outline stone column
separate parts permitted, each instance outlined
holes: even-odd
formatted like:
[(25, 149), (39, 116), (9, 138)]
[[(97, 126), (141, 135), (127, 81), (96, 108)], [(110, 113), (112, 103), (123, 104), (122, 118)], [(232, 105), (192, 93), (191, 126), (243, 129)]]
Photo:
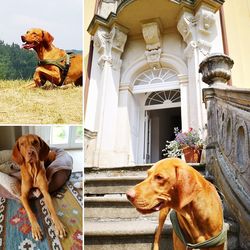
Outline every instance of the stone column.
[(202, 102), (202, 95), (201, 91), (203, 86), (198, 73), (199, 64), (204, 57), (209, 54), (211, 47), (211, 43), (216, 36), (217, 33), (215, 23), (215, 17), (212, 9), (209, 8), (205, 5), (201, 5), (195, 15), (185, 10), (182, 13), (177, 24), (177, 28), (187, 45), (184, 51), (184, 55), (185, 55), (187, 59), (188, 73), (188, 90), (189, 94), (188, 98), (189, 108), (189, 127), (197, 128), (203, 128), (206, 122), (205, 109)]
[(134, 124), (134, 116), (137, 111), (137, 107), (134, 103), (134, 98), (130, 88), (128, 85), (121, 85), (119, 91), (119, 106), (117, 118), (117, 122), (116, 141), (116, 150), (117, 166), (135, 165), (135, 153), (133, 150), (133, 136), (135, 128), (132, 124)]
[(99, 117), (97, 129), (98, 134), (97, 135), (96, 147), (94, 165), (99, 167), (112, 165), (115, 158), (114, 146), (115, 146), (116, 125), (118, 104), (118, 100), (120, 76), (121, 58), (127, 38), (127, 31), (122, 27), (115, 24), (111, 30), (100, 26), (97, 30), (94, 36), (94, 45), (98, 51), (99, 56), (98, 63), (101, 68), (101, 74), (99, 94)]

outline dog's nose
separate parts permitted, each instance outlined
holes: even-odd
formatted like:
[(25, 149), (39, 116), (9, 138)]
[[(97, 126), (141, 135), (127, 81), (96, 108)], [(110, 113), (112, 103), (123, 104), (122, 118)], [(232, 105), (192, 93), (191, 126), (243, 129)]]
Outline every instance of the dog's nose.
[(130, 189), (130, 190), (126, 192), (127, 199), (131, 201), (133, 201), (135, 199), (136, 193), (134, 189)]
[(22, 42), (25, 42), (25, 36), (22, 35), (21, 38)]
[(30, 157), (33, 153), (33, 150), (31, 149), (30, 148), (27, 152)]

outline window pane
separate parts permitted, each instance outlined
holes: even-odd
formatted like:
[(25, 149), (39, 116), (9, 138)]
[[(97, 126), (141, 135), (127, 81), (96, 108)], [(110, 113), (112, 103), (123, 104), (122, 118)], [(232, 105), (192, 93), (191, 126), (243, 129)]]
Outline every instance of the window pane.
[(68, 144), (69, 142), (69, 126), (52, 126), (51, 131), (51, 144)]
[(83, 143), (83, 127), (81, 126), (77, 126), (75, 132), (74, 143)]

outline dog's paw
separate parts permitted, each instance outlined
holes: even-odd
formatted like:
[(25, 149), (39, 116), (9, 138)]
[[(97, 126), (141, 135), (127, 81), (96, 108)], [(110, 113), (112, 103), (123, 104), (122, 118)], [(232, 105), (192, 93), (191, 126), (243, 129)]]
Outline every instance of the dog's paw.
[(32, 231), (32, 237), (37, 241), (42, 239), (42, 232), (40, 227), (38, 223), (36, 222), (34, 223), (33, 224), (31, 229)]
[(55, 224), (55, 229), (56, 235), (60, 237), (61, 238), (63, 238), (67, 236), (66, 230), (63, 224), (59, 221), (56, 223)]

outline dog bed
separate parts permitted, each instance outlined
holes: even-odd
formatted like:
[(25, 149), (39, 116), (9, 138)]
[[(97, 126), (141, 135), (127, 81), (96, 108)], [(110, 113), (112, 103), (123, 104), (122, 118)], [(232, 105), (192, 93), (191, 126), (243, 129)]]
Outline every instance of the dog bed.
[[(21, 180), (20, 170), (18, 165), (11, 160), (12, 150), (4, 150), (0, 152), (0, 197), (2, 197), (19, 200), (20, 199), (21, 189), (20, 190), (21, 185), (20, 178)], [(69, 176), (72, 170), (73, 166), (73, 160), (71, 156), (66, 152), (62, 149), (56, 148), (52, 148), (50, 149), (56, 152), (56, 158), (46, 169), (46, 174), (49, 184), (53, 185), (53, 177), (60, 171), (65, 172)], [(59, 187), (54, 188), (57, 189), (64, 185), (64, 183), (61, 183)]]

